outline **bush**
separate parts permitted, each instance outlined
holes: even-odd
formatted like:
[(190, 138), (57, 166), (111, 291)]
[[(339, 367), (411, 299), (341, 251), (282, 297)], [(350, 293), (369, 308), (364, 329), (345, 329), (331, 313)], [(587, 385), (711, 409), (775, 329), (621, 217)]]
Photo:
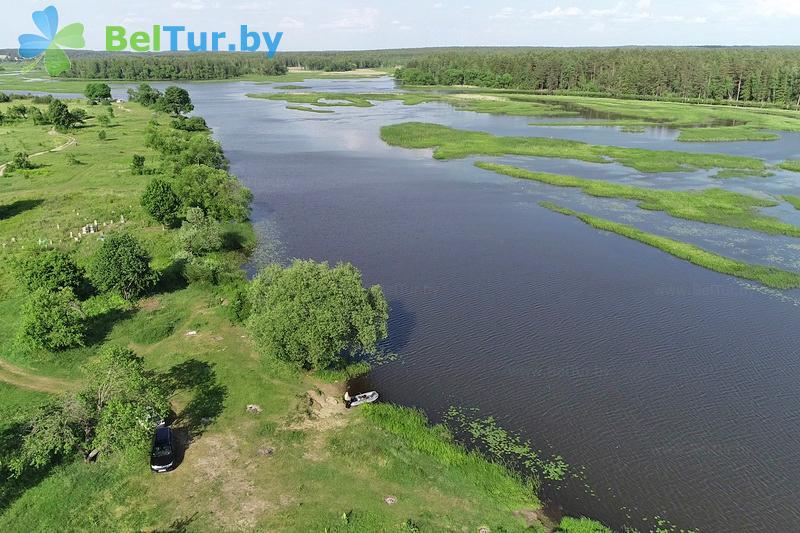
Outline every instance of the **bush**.
[(69, 287), (56, 292), (42, 288), (34, 291), (22, 309), (22, 316), (20, 336), (23, 341), (35, 347), (55, 351), (83, 345), (87, 330), (85, 317), (74, 293)]
[(206, 122), (202, 117), (196, 117), (186, 118), (181, 116), (173, 120), (171, 124), (173, 128), (180, 130), (192, 132), (207, 131), (208, 129)]
[(155, 220), (168, 226), (174, 225), (177, 221), (181, 206), (181, 202), (170, 183), (158, 178), (154, 178), (149, 182), (144, 191), (140, 201), (142, 206), (149, 215)]
[(107, 292), (114, 291), (119, 292), (127, 301), (136, 298), (155, 285), (158, 279), (157, 275), (150, 267), (151, 256), (138, 242), (134, 237), (126, 233), (109, 235), (92, 258), (89, 270), (90, 278), (99, 289)]
[(131, 167), (131, 173), (134, 175), (142, 175), (146, 173), (145, 166), (145, 157), (136, 153), (132, 158)]
[(186, 219), (183, 223), (179, 233), (179, 241), (182, 249), (192, 255), (202, 255), (221, 250), (223, 245), (222, 232), (220, 223), (206, 216), (201, 208), (193, 207), (187, 210)]
[(69, 254), (58, 250), (48, 250), (30, 254), (19, 260), (15, 266), (17, 278), (27, 290), (34, 291), (41, 288), (50, 291), (55, 291), (65, 288), (76, 290), (83, 284), (84, 280), (83, 272), (77, 265)]
[(237, 178), (222, 170), (200, 164), (187, 166), (181, 171), (176, 180), (176, 192), (187, 208), (196, 207), (202, 209), (208, 217), (221, 221), (244, 221), (248, 219), (252, 196), (251, 192), (239, 182)]
[(217, 259), (210, 257), (193, 257), (187, 261), (184, 267), (184, 277), (188, 283), (208, 283), (214, 285), (219, 284), (225, 271), (224, 265)]
[(98, 139), (102, 141), (104, 141), (107, 139), (107, 135), (105, 130), (100, 130), (98, 133)]
[(24, 152), (18, 152), (14, 154), (14, 155), (10, 165), (13, 169), (30, 169), (35, 168), (33, 164), (30, 160), (28, 155)]
[(271, 265), (261, 271), (252, 283), (249, 296), (252, 313), (248, 321), (248, 327), (260, 352), (308, 369), (324, 369), (332, 366), (341, 367), (346, 361), (342, 354), (351, 355), (363, 352), (375, 352), (378, 342), (387, 336), (388, 307), (380, 287), (376, 285), (366, 290), (363, 286), (360, 272), (350, 264), (340, 264), (331, 269), (327, 263), (297, 260), (289, 267), (284, 269), (278, 265)]

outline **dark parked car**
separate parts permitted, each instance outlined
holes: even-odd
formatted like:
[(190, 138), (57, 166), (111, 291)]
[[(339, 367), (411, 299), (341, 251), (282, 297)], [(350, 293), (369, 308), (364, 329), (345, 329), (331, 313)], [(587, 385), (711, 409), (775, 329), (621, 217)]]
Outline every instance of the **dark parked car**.
[(169, 427), (159, 425), (156, 429), (151, 454), (151, 469), (155, 472), (165, 472), (173, 468), (176, 457), (173, 433)]

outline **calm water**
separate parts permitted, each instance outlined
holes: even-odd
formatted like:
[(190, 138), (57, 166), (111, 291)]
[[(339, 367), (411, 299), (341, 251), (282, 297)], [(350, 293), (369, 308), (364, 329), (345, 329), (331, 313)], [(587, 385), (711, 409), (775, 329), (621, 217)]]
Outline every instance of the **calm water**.
[[(229, 83), (189, 85), (198, 112), (208, 120), (231, 162), (231, 168), (255, 193), (253, 220), (267, 243), (258, 260), (298, 257), (352, 262), (362, 270), (367, 283), (381, 283), (391, 306), (389, 348), (399, 355), (398, 361), (377, 367), (364, 385), (377, 388), (386, 400), (423, 408), (436, 421), (450, 405), (479, 408), (480, 416), (494, 415), (503, 426), (530, 439), (536, 448), (563, 455), (569, 464), (583, 468), (594, 497), (578, 481), (545, 488), (545, 493), (571, 514), (587, 514), (620, 528), (624, 524), (647, 528), (642, 519), (662, 515), (677, 525), (711, 531), (796, 531), (800, 522), (797, 494), (800, 490), (800, 339), (798, 293), (771, 291), (693, 266), (638, 243), (597, 231), (577, 221), (539, 208), (537, 201), (546, 199), (693, 242), (750, 261), (800, 269), (800, 241), (687, 222), (637, 209), (632, 202), (592, 199), (576, 191), (516, 180), (474, 168), (471, 159), (442, 162), (431, 159), (430, 152), (388, 147), (377, 136), (381, 125), (412, 119), (504, 134), (558, 136), (603, 144), (750, 154), (774, 161), (800, 156), (800, 135), (787, 135), (775, 143), (677, 144), (673, 130), (653, 129), (641, 134), (623, 133), (614, 128), (547, 128), (530, 126), (531, 119), (460, 112), (441, 104), (407, 106), (391, 101), (369, 109), (337, 108), (335, 114), (321, 115), (284, 109), (285, 103), (247, 99), (246, 92), (270, 90), (268, 85)], [(648, 186), (683, 188), (714, 185), (763, 194), (800, 191), (797, 175), (782, 173), (767, 179), (712, 181), (708, 172), (645, 176), (624, 167), (556, 160), (499, 158), (533, 168)], [(316, 89), (343, 91), (393, 90), (391, 80), (306, 81)], [(799, 211), (776, 207), (775, 215), (800, 224)]]

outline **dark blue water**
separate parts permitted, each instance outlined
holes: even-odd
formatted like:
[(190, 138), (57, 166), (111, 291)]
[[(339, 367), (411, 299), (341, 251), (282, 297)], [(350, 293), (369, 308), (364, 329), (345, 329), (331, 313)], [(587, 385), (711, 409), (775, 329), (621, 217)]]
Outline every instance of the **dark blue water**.
[[(436, 421), (450, 405), (475, 407), (544, 450), (560, 453), (572, 465), (584, 467), (593, 496), (579, 482), (547, 486), (543, 492), (570, 513), (590, 515), (617, 527), (627, 524), (646, 529), (657, 514), (678, 525), (710, 532), (753, 531), (796, 531), (800, 522), (797, 495), (800, 491), (800, 339), (798, 293), (772, 291), (699, 268), (636, 242), (596, 231), (576, 220), (542, 209), (536, 202), (545, 199), (696, 243), (728, 255), (787, 268), (800, 268), (800, 241), (690, 222), (640, 210), (631, 202), (588, 198), (579, 191), (517, 180), (474, 168), (472, 160), (434, 161), (429, 152), (388, 147), (377, 136), (380, 126), (414, 119), (510, 135), (551, 135), (601, 144), (737, 153), (779, 160), (800, 155), (799, 136), (786, 134), (777, 142), (690, 145), (674, 141), (675, 133), (662, 129), (634, 135), (611, 128), (545, 128), (529, 126), (530, 119), (456, 111), (444, 104), (407, 106), (391, 101), (372, 108), (336, 108), (335, 114), (323, 115), (286, 110), (283, 102), (246, 99), (244, 93), (269, 89), (269, 85), (226, 83), (189, 85), (198, 112), (206, 118), (231, 159), (231, 168), (255, 193), (253, 220), (265, 240), (257, 260), (300, 258), (352, 262), (363, 271), (366, 283), (381, 283), (391, 306), (389, 347), (399, 355), (398, 361), (375, 368), (368, 381), (389, 401), (422, 408)], [(797, 174), (719, 182), (704, 172), (647, 176), (619, 166), (552, 160), (505, 158), (538, 169), (658, 187), (685, 188), (715, 185), (759, 194), (800, 193)], [(310, 80), (303, 84), (330, 91), (393, 91), (390, 79), (344, 81)], [(796, 211), (781, 206), (775, 215), (800, 224)]]

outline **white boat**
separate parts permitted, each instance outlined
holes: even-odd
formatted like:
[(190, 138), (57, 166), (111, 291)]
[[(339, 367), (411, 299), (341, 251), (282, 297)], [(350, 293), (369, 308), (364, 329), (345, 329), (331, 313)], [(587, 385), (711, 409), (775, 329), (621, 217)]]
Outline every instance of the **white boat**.
[(365, 393), (359, 394), (353, 397), (346, 403), (347, 408), (373, 402), (377, 400), (379, 396), (376, 391), (370, 391)]

